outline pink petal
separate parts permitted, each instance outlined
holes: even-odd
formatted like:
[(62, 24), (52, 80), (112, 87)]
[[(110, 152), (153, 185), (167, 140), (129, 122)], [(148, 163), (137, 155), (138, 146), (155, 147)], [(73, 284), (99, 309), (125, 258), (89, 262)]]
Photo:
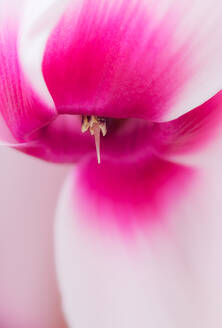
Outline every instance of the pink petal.
[(60, 301), (55, 274), (53, 248), (53, 215), (55, 204), (60, 186), (66, 171), (64, 168), (54, 167), (51, 165), (33, 160), (11, 150), (1, 149), (0, 154), (1, 158), (0, 171), (1, 188), (0, 193), (0, 268), (0, 327), (3, 328), (66, 328), (64, 321), (60, 305)]
[(74, 194), (76, 194), (74, 206), (75, 212), (79, 211), (85, 224), (95, 226), (102, 230), (106, 234), (115, 227), (124, 234), (131, 236), (134, 232), (134, 226), (143, 226), (145, 230), (151, 224), (157, 224), (166, 219), (166, 213), (172, 208), (174, 198), (177, 197), (178, 201), (186, 195), (187, 189), (190, 185), (196, 173), (190, 168), (161, 159), (154, 155), (150, 154), (150, 156), (128, 164), (115, 161), (109, 161), (103, 160), (101, 165), (97, 164), (96, 160), (88, 161), (78, 169)]
[[(84, 215), (89, 202), (96, 201), (101, 210), (97, 218), (100, 222), (106, 222), (109, 217), (104, 198), (110, 190), (103, 191), (104, 197), (100, 196), (99, 192), (95, 189), (90, 192), (98, 195), (96, 199), (78, 199), (87, 181), (81, 180), (82, 185), (79, 184), (79, 174), (78, 170), (68, 179), (61, 196), (57, 214), (56, 237), (57, 267), (64, 308), (70, 327), (93, 328), (118, 328), (151, 327), (156, 328), (163, 327), (167, 328), (178, 327), (220, 327), (222, 323), (221, 307), (222, 303), (222, 291), (221, 276), (222, 272), (221, 243), (221, 217), (222, 213), (221, 192), (221, 183), (222, 179), (221, 166), (222, 155), (221, 144), (221, 136), (216, 146), (206, 153), (206, 160), (196, 167), (197, 174), (184, 194), (173, 194), (171, 189), (167, 187), (172, 206), (166, 208), (164, 215), (166, 219), (158, 225), (150, 225), (146, 228), (138, 224), (134, 224), (134, 234), (132, 239), (125, 238), (114, 221), (105, 232), (93, 224), (88, 224), (93, 218), (93, 211), (88, 212), (87, 222)], [(120, 174), (116, 176), (116, 186), (119, 181), (119, 188), (114, 191), (119, 194), (126, 192), (121, 183), (121, 176), (123, 172), (120, 167)], [(115, 210), (119, 202), (115, 202), (112, 207), (116, 214), (116, 221), (121, 220), (120, 214)], [(112, 169), (106, 179), (114, 180)], [(130, 209), (125, 205), (125, 214)], [(113, 191), (113, 200), (117, 199)], [(130, 179), (127, 188), (131, 187)], [(97, 188), (101, 187), (100, 180)], [(135, 222), (139, 217), (135, 216)]]
[(73, 163), (81, 160), (91, 154), (95, 154), (95, 147), (93, 138), (87, 135), (81, 133), (81, 126), (79, 117), (67, 115), (60, 115), (51, 123), (47, 126), (41, 129), (35, 134), (35, 138), (30, 142), (19, 146), (15, 146), (15, 148), (28, 154), (45, 160), (54, 162), (59, 163)]
[[(175, 3), (168, 1), (159, 1), (157, 5), (150, 1), (92, 1), (72, 2), (49, 38), (43, 62), (43, 72), (47, 86), (60, 113), (73, 114), (95, 114), (101, 116), (147, 118), (153, 120), (161, 120), (176, 117), (198, 106), (216, 93), (221, 90), (222, 82), (220, 73), (222, 48), (221, 39), (218, 33), (221, 23), (221, 3), (217, 0), (211, 1), (182, 1)], [(203, 19), (207, 21), (203, 29)]]
[(19, 17), (18, 17), (10, 12), (3, 6), (2, 11), (4, 15), (0, 20), (0, 112), (8, 127), (10, 132), (15, 139), (20, 142), (27, 140), (32, 132), (47, 124), (53, 119), (56, 113), (55, 109), (47, 106), (32, 89), (27, 79), (23, 73), (18, 55), (18, 44), (19, 22)]
[(161, 155), (168, 154), (166, 155), (185, 154), (190, 153), (195, 157), (195, 152), (204, 151), (206, 147), (213, 143), (217, 143), (217, 139), (220, 134), (222, 121), (222, 91), (221, 91), (198, 107), (183, 115), (177, 119), (168, 122), (152, 124), (152, 147)]

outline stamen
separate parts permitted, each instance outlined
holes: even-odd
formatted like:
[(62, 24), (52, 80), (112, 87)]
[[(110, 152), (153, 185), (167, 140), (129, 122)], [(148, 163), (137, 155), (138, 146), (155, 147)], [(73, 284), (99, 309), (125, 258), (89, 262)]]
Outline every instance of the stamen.
[(96, 124), (93, 124), (92, 128), (95, 139), (96, 150), (98, 163), (99, 164), (101, 163), (100, 148), (100, 128), (98, 123), (94, 123)]
[(101, 162), (100, 149), (100, 134), (102, 131), (102, 135), (105, 136), (107, 132), (106, 123), (106, 119), (101, 117), (93, 116), (83, 116), (82, 120), (82, 124), (81, 129), (82, 133), (84, 133), (89, 130), (90, 134), (95, 137), (95, 141), (96, 149), (98, 164), (102, 163)]

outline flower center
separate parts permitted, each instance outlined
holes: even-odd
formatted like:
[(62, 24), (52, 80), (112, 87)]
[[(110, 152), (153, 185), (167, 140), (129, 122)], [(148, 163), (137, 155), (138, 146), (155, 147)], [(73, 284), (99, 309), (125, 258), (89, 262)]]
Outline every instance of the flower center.
[(103, 117), (93, 116), (82, 116), (82, 123), (81, 130), (83, 134), (89, 130), (90, 134), (95, 138), (96, 151), (97, 155), (97, 159), (99, 164), (101, 163), (100, 146), (100, 134), (101, 132), (104, 137), (107, 133), (107, 119)]

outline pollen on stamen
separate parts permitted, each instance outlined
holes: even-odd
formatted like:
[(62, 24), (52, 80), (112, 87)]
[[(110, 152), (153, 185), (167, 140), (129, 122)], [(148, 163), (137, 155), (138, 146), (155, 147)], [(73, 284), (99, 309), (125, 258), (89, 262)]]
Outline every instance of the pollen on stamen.
[(107, 132), (106, 121), (106, 119), (101, 117), (93, 116), (83, 116), (82, 119), (82, 124), (81, 129), (82, 133), (84, 133), (89, 130), (90, 134), (93, 136), (94, 136), (95, 140), (96, 151), (98, 163), (99, 164), (101, 163), (100, 144), (100, 134), (102, 133), (103, 136), (105, 136)]

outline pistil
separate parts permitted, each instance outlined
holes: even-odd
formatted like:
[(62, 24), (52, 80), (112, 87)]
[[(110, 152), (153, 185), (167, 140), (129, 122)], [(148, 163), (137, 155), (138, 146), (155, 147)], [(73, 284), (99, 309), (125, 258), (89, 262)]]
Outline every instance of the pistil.
[(97, 159), (99, 164), (101, 163), (100, 146), (100, 134), (102, 133), (103, 136), (105, 136), (107, 132), (106, 121), (106, 119), (102, 117), (94, 116), (83, 116), (82, 119), (82, 124), (81, 129), (82, 133), (84, 133), (89, 130), (90, 134), (95, 138), (96, 151), (97, 155)]

